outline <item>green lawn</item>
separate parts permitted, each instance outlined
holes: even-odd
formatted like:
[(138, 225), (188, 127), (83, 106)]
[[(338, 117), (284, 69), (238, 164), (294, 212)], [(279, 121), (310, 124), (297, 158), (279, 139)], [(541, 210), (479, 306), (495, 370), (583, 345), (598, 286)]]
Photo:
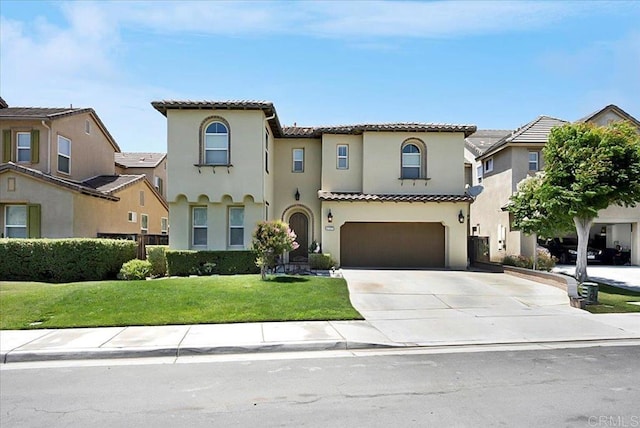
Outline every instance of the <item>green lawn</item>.
[(350, 304), (346, 282), (342, 279), (310, 276), (280, 276), (261, 282), (259, 275), (225, 276), (163, 279), (148, 281), (111, 281), (56, 284), (25, 282), (0, 282), (0, 329), (64, 328), (79, 327), (218, 323), (306, 320), (344, 320), (363, 319)]
[(640, 306), (637, 305), (633, 305), (626, 303), (631, 301), (640, 302), (640, 292), (636, 292), (603, 284), (599, 284), (598, 300), (599, 304), (595, 305), (587, 305), (585, 309), (592, 313), (615, 313), (636, 312), (640, 312)]

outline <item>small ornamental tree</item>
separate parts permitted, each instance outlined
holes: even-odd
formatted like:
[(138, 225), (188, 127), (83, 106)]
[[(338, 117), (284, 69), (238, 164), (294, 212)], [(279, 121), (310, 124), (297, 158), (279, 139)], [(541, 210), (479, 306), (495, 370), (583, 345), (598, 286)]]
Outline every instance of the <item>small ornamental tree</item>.
[(256, 264), (260, 267), (262, 280), (266, 280), (266, 270), (276, 267), (277, 258), (285, 252), (291, 251), (296, 249), (300, 246), (296, 241), (296, 234), (289, 228), (288, 224), (282, 221), (264, 221), (259, 222), (253, 234), (253, 239), (252, 243), (253, 249), (257, 254), (257, 259)]
[(543, 153), (546, 164), (544, 173), (525, 181), (519, 186), (517, 195), (512, 196), (508, 210), (513, 214), (514, 226), (528, 233), (534, 232), (548, 236), (567, 230), (572, 223), (578, 235), (578, 244), (575, 277), (580, 283), (587, 279), (587, 249), (590, 229), (599, 212), (611, 205), (633, 206), (640, 201), (640, 134), (631, 124), (624, 122), (601, 127), (584, 123), (569, 124), (552, 129)]

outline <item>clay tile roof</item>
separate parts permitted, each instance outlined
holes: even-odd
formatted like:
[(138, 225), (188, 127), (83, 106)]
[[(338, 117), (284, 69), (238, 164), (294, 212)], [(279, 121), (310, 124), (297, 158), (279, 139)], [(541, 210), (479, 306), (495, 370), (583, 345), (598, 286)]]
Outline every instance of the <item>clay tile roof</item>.
[(319, 199), (327, 201), (349, 201), (353, 202), (357, 201), (372, 202), (472, 202), (473, 198), (467, 194), (459, 195), (445, 195), (423, 194), (372, 194), (354, 193), (332, 192), (320, 190), (318, 194)]
[(126, 168), (156, 168), (166, 157), (166, 153), (131, 152), (124, 152), (122, 153), (115, 153), (114, 156), (115, 163)]
[(83, 182), (82, 184), (88, 187), (107, 194), (111, 194), (138, 181), (145, 179), (145, 175), (141, 174), (142, 175), (105, 175), (97, 176)]
[(433, 123), (382, 123), (380, 124), (364, 124), (311, 127), (287, 127), (283, 128), (283, 133), (285, 137), (306, 137), (319, 138), (323, 134), (346, 134), (357, 135), (366, 132), (463, 132), (467, 137), (476, 131), (476, 125), (470, 125), (443, 124)]

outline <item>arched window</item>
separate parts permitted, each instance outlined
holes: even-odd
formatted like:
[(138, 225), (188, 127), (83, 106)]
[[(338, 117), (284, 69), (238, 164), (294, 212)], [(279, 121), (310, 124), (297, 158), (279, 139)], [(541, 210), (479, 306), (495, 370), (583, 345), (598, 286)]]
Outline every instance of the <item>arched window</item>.
[(402, 146), (402, 165), (401, 178), (406, 179), (413, 179), (422, 178), (421, 174), (422, 168), (422, 154), (420, 148), (415, 144), (409, 143)]
[(229, 131), (226, 125), (221, 122), (214, 121), (205, 127), (204, 142), (204, 163), (210, 165), (229, 165)]

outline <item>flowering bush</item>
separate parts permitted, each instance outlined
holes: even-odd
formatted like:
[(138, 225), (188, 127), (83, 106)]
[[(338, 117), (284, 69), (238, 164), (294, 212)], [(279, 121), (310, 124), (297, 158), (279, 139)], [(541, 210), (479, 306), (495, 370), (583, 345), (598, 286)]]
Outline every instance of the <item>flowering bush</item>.
[(261, 270), (261, 274), (263, 281), (266, 277), (266, 269), (270, 269), (276, 267), (277, 258), (285, 252), (291, 251), (296, 249), (300, 246), (296, 241), (297, 235), (289, 228), (288, 224), (282, 221), (264, 221), (259, 222), (253, 234), (253, 239), (252, 243), (253, 249), (257, 254), (257, 259), (256, 263)]
[[(551, 255), (547, 249), (543, 248), (538, 248), (537, 253), (537, 263), (536, 270), (547, 271), (551, 271), (553, 267), (555, 267), (557, 259)], [(527, 257), (520, 255), (508, 255), (503, 258), (502, 263), (504, 265), (512, 266), (531, 269), (533, 268), (533, 262), (532, 258)]]

